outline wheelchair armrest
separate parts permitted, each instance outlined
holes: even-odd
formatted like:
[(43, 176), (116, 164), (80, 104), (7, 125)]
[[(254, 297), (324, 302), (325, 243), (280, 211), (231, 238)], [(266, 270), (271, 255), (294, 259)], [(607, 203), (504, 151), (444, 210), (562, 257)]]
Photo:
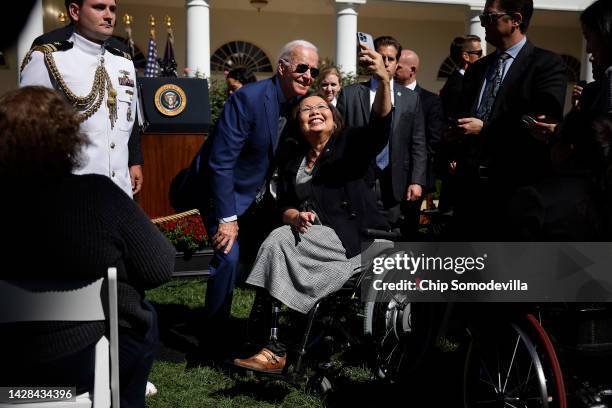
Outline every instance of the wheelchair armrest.
[(377, 239), (384, 239), (392, 241), (399, 241), (401, 238), (401, 232), (397, 229), (390, 230), (390, 231), (367, 228), (363, 230), (364, 236), (368, 238)]

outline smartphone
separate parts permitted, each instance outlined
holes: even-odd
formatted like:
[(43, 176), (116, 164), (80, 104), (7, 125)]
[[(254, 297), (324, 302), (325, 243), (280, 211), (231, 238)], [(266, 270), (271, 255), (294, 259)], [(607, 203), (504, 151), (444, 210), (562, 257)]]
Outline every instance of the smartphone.
[(528, 126), (537, 122), (537, 120), (531, 116), (527, 115), (523, 115), (521, 118), (522, 122), (526, 125)]
[[(374, 51), (375, 51), (374, 43), (373, 38), (370, 34), (362, 32), (357, 32), (357, 36), (358, 42), (363, 43), (368, 47)], [(358, 53), (362, 51), (361, 50), (358, 44)]]

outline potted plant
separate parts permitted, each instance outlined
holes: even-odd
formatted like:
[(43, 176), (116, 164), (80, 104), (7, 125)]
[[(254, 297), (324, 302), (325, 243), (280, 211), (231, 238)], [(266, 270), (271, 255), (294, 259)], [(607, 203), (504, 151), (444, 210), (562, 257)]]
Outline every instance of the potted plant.
[(190, 211), (166, 217), (154, 219), (153, 221), (164, 235), (174, 246), (177, 251), (174, 276), (208, 275), (208, 266), (213, 253), (208, 236), (203, 224), (198, 210), (192, 210)]

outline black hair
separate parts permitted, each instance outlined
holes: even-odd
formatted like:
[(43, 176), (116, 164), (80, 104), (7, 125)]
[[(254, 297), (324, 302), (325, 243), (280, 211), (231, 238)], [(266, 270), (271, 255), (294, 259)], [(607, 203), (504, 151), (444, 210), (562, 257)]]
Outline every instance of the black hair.
[(84, 0), (65, 0), (65, 7), (67, 12), (69, 12), (69, 6), (72, 2), (73, 3), (77, 4), (80, 8), (83, 4)]
[(241, 68), (235, 68), (228, 72), (226, 78), (230, 78), (234, 79), (238, 81), (243, 85), (245, 85), (249, 83), (256, 82), (255, 76), (249, 71), (245, 68), (239, 67)]
[(471, 42), (481, 42), (481, 38), (476, 35), (467, 35), (463, 36), (459, 36), (454, 38), (450, 46), (450, 57), (456, 65), (463, 65), (462, 53), (468, 51), (468, 47)]
[(581, 23), (592, 31), (598, 36), (604, 47), (608, 52), (607, 60), (612, 61), (612, 2), (609, 0), (597, 0), (589, 6), (581, 13), (580, 18)]
[(396, 59), (399, 60), (402, 49), (402, 47), (398, 40), (397, 41), (394, 37), (388, 36), (380, 36), (375, 39), (374, 42), (375, 51), (378, 51), (379, 48), (383, 46), (392, 46), (396, 48), (397, 50), (397, 54)]
[[(527, 32), (528, 27), (533, 14), (533, 0), (499, 0), (499, 7), (508, 14), (519, 13), (522, 15), (522, 21), (519, 27), (520, 30), (523, 34)], [(493, 1), (495, 0), (489, 0), (488, 3)]]

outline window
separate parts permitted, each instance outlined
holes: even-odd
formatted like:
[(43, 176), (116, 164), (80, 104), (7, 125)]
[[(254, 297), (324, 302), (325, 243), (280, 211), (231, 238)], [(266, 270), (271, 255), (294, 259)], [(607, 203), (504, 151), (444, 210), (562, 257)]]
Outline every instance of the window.
[(217, 49), (211, 57), (211, 71), (223, 71), (239, 68), (246, 68), (250, 73), (261, 72), (272, 72), (273, 70), (269, 59), (263, 51), (253, 44), (243, 41), (234, 41), (225, 44)]
[(439, 79), (448, 78), (456, 68), (455, 64), (450, 57), (447, 57), (442, 63), (438, 71), (437, 78)]

